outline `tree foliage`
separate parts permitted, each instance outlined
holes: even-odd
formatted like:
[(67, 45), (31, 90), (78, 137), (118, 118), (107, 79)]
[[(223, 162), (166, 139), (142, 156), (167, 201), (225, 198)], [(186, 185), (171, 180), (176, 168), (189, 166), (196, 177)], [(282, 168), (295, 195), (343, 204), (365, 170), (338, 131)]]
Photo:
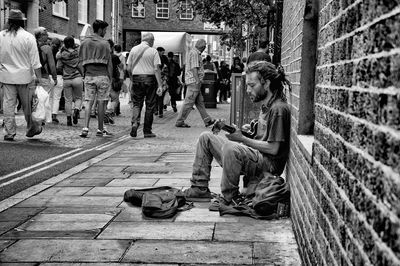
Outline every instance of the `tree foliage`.
[[(218, 1), (212, 0), (191, 0), (190, 2), (195, 14), (201, 17), (202, 21), (212, 23), (217, 26), (225, 25), (225, 30), (221, 38), (221, 43), (225, 44), (229, 47), (234, 47), (242, 49), (245, 42), (245, 40), (257, 37), (259, 33), (259, 29), (264, 28), (267, 26), (270, 11), (274, 9), (272, 0), (222, 0)], [(243, 30), (245, 26), (248, 30)]]

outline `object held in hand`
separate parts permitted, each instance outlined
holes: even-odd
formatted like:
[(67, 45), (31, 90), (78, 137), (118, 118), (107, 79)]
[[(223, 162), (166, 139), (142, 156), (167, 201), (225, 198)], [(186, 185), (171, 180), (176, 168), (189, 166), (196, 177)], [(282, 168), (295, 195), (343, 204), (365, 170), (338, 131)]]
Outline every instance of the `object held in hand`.
[[(231, 134), (235, 132), (236, 128), (235, 127), (231, 125), (227, 125), (224, 120), (218, 119), (214, 124), (212, 128), (212, 133), (217, 134), (222, 130), (223, 130)], [(249, 125), (247, 124), (243, 126), (241, 131), (243, 135), (244, 136), (253, 139), (257, 134), (258, 120), (254, 120), (253, 119)]]

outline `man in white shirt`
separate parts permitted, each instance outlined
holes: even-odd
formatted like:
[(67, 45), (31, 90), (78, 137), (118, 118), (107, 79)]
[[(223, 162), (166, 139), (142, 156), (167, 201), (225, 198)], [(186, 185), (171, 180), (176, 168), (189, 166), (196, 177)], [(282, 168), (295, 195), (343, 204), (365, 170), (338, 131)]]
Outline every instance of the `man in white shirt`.
[(131, 98), (133, 106), (132, 111), (132, 128), (130, 134), (131, 137), (136, 137), (140, 119), (140, 114), (144, 101), (146, 105), (143, 132), (145, 138), (156, 137), (156, 135), (152, 132), (153, 114), (156, 104), (156, 93), (162, 93), (162, 87), (161, 72), (159, 67), (161, 64), (161, 60), (157, 50), (153, 48), (154, 40), (154, 36), (150, 32), (143, 35), (141, 44), (136, 46), (131, 49), (127, 62), (128, 66), (128, 70), (131, 80)]
[(4, 122), (6, 134), (3, 140), (10, 141), (14, 140), (16, 133), (16, 128), (15, 115), (14, 111), (17, 100), (17, 95), (19, 95), (27, 124), (27, 128), (26, 137), (32, 137), (42, 132), (42, 126), (32, 121), (31, 114), (31, 106), (32, 98), (35, 88), (35, 84), (39, 83), (41, 76), (41, 67), (38, 50), (35, 38), (33, 35), (24, 30), (25, 24), (25, 20), (24, 16), (20, 10), (10, 10), (8, 28), (0, 32), (0, 83), (2, 83), (4, 91), (3, 109), (4, 115)]

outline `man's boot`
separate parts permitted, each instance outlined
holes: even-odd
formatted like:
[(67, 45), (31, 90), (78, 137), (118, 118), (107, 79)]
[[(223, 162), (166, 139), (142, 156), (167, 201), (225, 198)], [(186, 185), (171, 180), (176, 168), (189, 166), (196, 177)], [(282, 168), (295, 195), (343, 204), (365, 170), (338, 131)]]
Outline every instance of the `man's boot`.
[(72, 126), (72, 120), (71, 116), (67, 116), (67, 126)]
[(52, 114), (52, 122), (55, 124), (59, 124), (59, 120), (57, 119), (57, 115), (56, 114)]

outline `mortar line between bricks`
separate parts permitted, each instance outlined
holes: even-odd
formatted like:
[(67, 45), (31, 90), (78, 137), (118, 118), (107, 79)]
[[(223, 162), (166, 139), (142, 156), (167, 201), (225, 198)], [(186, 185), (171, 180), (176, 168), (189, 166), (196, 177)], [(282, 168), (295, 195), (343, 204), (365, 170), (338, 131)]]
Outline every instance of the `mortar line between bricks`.
[(381, 125), (377, 125), (370, 122), (369, 121), (347, 113), (341, 112), (326, 105), (321, 104), (319, 103), (315, 103), (315, 106), (317, 106), (321, 108), (326, 109), (333, 113), (344, 116), (344, 117), (365, 125), (369, 127), (373, 130), (376, 131), (385, 132), (389, 134), (395, 139), (399, 139), (399, 131), (387, 126)]
[[(365, 227), (370, 231), (374, 239), (373, 238), (375, 245), (376, 245), (383, 249), (396, 261), (400, 264), (400, 262), (391, 248), (380, 238), (378, 234), (374, 229), (368, 222), (366, 217), (364, 213), (359, 212), (354, 205), (347, 196), (344, 191), (340, 188), (339, 192), (343, 195), (340, 195), (347, 201), (356, 212), (361, 222), (363, 222)], [(326, 177), (330, 177), (332, 179), (332, 177), (329, 172), (325, 169), (319, 161), (315, 160), (314, 162), (319, 166)], [(367, 193), (370, 192), (370, 194), (374, 196), (364, 185), (361, 181), (360, 183), (363, 188)], [(385, 209), (387, 208), (382, 204), (378, 202), (378, 206)], [(333, 180), (332, 180), (332, 184), (333, 182), (335, 187), (337, 186)], [(356, 244), (359, 245), (358, 241), (359, 240), (354, 238), (357, 242)], [(394, 216), (390, 218), (397, 218), (393, 215), (390, 216)], [(346, 226), (347, 228), (347, 224), (343, 221)], [(321, 188), (324, 192), (326, 195), (326, 192)], [(386, 210), (389, 214), (390, 214), (390, 212)], [(367, 257), (367, 258), (369, 262), (369, 257)], [(340, 218), (343, 220), (342, 216)], [(360, 250), (364, 251), (362, 248)], [(343, 169), (345, 169), (343, 165)], [(337, 211), (335, 207), (334, 209)]]
[[(330, 21), (320, 28), (319, 31), (323, 30), (325, 28), (329, 25), (336, 21), (337, 20), (344, 14), (346, 14), (348, 10), (349, 10), (355, 6), (360, 3), (362, 3), (363, 0), (357, 0), (352, 4), (348, 6), (340, 12), (334, 17), (331, 18)], [(319, 12), (323, 11), (326, 8), (335, 0), (331, 0), (328, 4), (327, 2), (326, 4)]]
[(365, 92), (373, 94), (386, 94), (391, 95), (393, 96), (398, 95), (399, 91), (397, 87), (391, 86), (387, 88), (381, 88), (375, 87), (365, 88), (358, 86), (354, 86), (354, 85), (350, 87), (344, 86), (331, 85), (323, 84), (317, 84), (316, 87), (325, 88), (323, 89), (339, 90), (343, 90), (353, 92)]
[[(350, 149), (354, 152), (359, 154), (363, 154), (365, 158), (378, 167), (380, 167), (383, 172), (387, 175), (387, 177), (391, 178), (394, 183), (398, 183), (400, 179), (400, 174), (395, 172), (388, 166), (379, 161), (376, 161), (372, 156), (361, 149), (352, 145), (344, 140), (341, 136), (333, 132), (332, 130), (328, 129), (318, 122), (315, 122), (315, 125), (319, 127), (320, 129), (326, 133), (335, 137), (345, 144), (346, 148)], [(313, 141), (316, 142), (320, 143), (317, 139)], [(320, 145), (325, 148), (326, 150), (325, 146)]]
[[(363, 31), (378, 23), (391, 17), (400, 14), (400, 6), (397, 6), (396, 8), (389, 12), (377, 18), (376, 18), (370, 22), (365, 24), (349, 33), (345, 34), (338, 38), (332, 41), (328, 42), (323, 46), (318, 48), (318, 50), (321, 48), (326, 48), (330, 46), (335, 43), (348, 38), (357, 34), (358, 33)], [(343, 13), (344, 14), (345, 12), (341, 12), (340, 14), (330, 21), (319, 30), (320, 33), (324, 28), (325, 26), (330, 24), (332, 23), (339, 18), (342, 14)], [(356, 2), (352, 5), (356, 5), (357, 2)], [(360, 3), (363, 0), (359, 0)]]

